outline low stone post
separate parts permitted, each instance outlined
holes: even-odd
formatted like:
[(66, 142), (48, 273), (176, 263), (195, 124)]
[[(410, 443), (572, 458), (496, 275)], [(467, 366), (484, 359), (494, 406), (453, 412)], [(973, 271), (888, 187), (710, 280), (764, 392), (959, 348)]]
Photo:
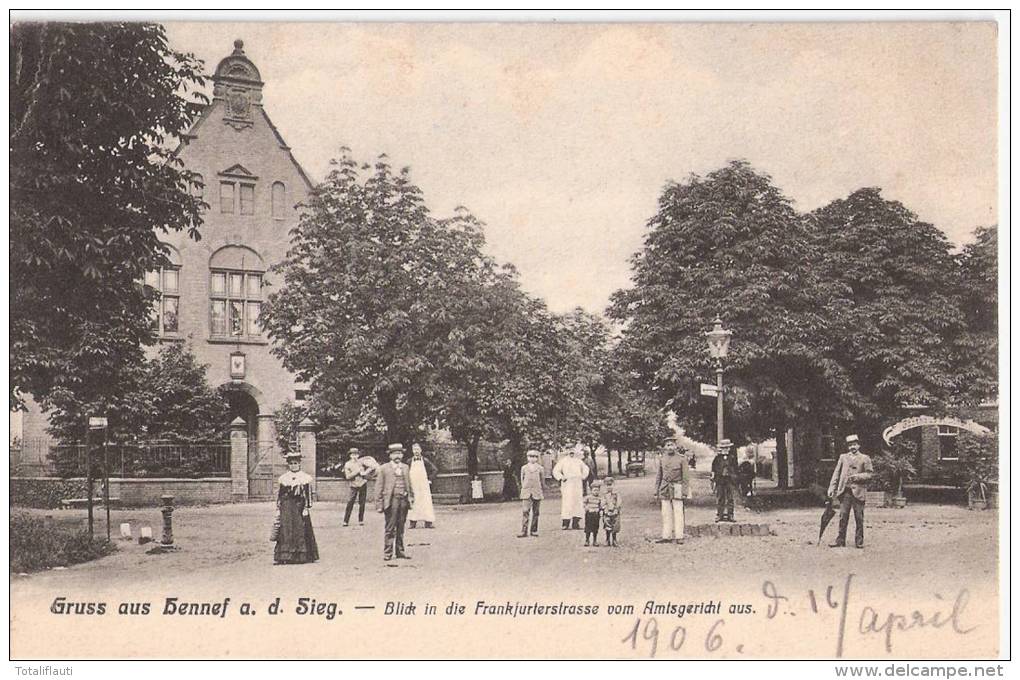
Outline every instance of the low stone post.
[(163, 526), (160, 547), (164, 549), (174, 549), (174, 543), (172, 521), (172, 517), (174, 510), (173, 501), (175, 496), (171, 495), (165, 494), (161, 496), (161, 501), (163, 505), (161, 512), (163, 516)]
[(314, 423), (308, 418), (304, 418), (297, 427), (298, 449), (302, 456), (301, 463), (301, 469), (313, 478), (312, 489), (314, 495), (316, 493), (317, 483), (316, 472), (317, 468), (316, 463), (316, 434), (314, 430)]
[(230, 423), (230, 439), (231, 497), (233, 502), (243, 502), (249, 499), (248, 443), (247, 424), (242, 418), (238, 417)]

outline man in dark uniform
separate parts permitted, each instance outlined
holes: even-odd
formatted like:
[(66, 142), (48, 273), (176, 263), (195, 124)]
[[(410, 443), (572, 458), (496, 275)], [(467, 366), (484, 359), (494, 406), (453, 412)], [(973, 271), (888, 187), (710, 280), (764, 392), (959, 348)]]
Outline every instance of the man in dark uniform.
[(737, 479), (737, 470), (734, 458), (731, 452), (732, 443), (727, 439), (722, 439), (718, 445), (718, 452), (712, 463), (712, 480), (715, 484), (717, 500), (717, 515), (716, 522), (734, 522), (734, 489)]

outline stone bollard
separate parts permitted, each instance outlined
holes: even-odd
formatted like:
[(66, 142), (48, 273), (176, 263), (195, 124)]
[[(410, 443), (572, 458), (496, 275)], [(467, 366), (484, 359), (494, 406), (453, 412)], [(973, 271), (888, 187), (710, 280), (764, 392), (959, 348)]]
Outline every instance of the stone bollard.
[[(166, 494), (161, 496), (161, 500), (163, 504), (161, 511), (163, 518), (163, 529), (160, 543), (155, 547), (147, 551), (147, 554), (160, 554), (179, 550), (178, 546), (174, 545), (173, 531), (172, 526), (172, 515), (174, 511), (173, 501), (175, 496)], [(143, 527), (143, 535), (145, 530)]]
[(172, 515), (174, 511), (173, 503), (174, 495), (162, 495), (161, 498), (163, 505), (161, 512), (163, 516), (163, 530), (160, 544), (162, 548), (172, 548), (174, 543), (172, 525)]

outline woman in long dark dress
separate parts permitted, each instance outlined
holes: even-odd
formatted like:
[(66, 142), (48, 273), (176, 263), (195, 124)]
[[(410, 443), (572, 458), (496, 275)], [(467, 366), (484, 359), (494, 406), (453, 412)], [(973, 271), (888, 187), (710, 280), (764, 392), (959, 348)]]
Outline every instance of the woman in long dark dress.
[(292, 564), (313, 562), (319, 558), (313, 529), (310, 517), (312, 476), (300, 470), (301, 455), (297, 453), (291, 453), (287, 455), (288, 471), (279, 478), (279, 487), (277, 503), (277, 518), (276, 543), (273, 561), (277, 564)]
[(517, 480), (517, 474), (514, 469), (513, 461), (509, 458), (504, 460), (503, 469), (503, 488), (502, 495), (504, 501), (513, 501), (518, 499), (519, 491)]

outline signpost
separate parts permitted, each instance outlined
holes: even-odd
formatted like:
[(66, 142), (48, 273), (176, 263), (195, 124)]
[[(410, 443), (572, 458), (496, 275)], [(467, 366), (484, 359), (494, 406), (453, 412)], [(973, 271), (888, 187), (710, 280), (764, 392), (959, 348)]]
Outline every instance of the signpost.
[[(89, 431), (102, 431), (103, 472), (104, 484), (103, 493), (106, 517), (107, 541), (111, 539), (109, 487), (108, 460), (108, 455), (106, 443), (106, 434), (108, 422), (106, 417), (89, 417)], [(87, 483), (88, 489), (87, 501), (88, 505), (88, 516), (90, 541), (93, 537), (93, 504), (92, 471), (90, 447), (86, 446)]]
[(700, 383), (700, 393), (702, 396), (717, 397), (718, 395), (718, 385), (710, 384)]

